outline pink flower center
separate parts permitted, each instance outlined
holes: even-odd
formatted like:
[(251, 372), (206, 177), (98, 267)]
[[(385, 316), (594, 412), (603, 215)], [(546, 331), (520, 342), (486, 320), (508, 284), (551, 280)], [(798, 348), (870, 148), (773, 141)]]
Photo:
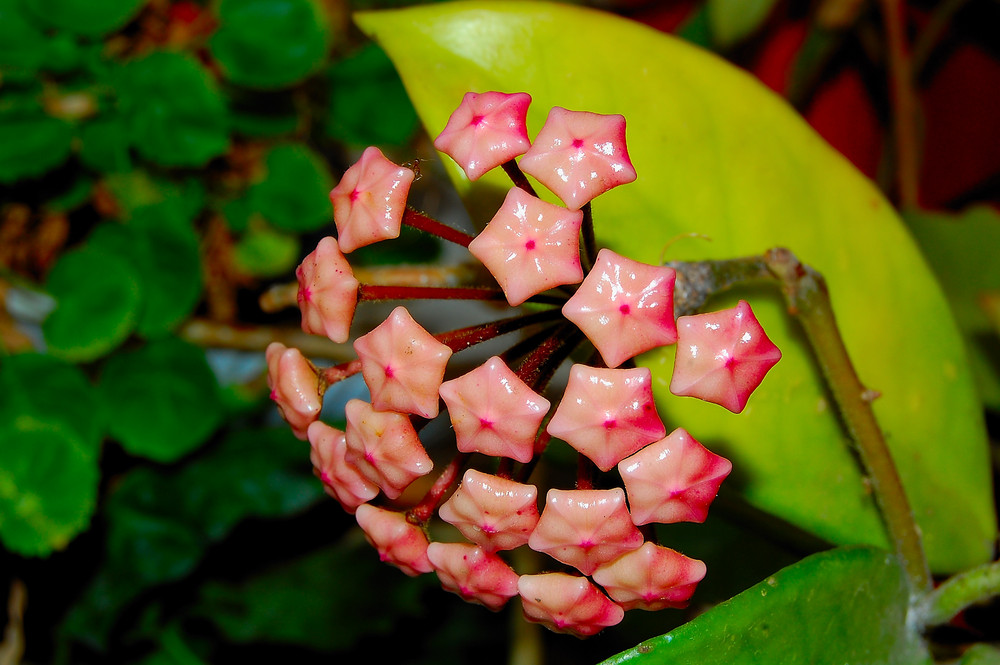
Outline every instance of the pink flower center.
[(623, 315), (629, 315), (630, 313), (630, 307), (628, 303), (623, 303), (619, 308), (620, 313)]
[(572, 145), (573, 148), (578, 149), (582, 148), (584, 144), (583, 140), (578, 138), (573, 140)]
[(385, 377), (390, 379), (394, 377), (394, 371), (392, 367), (388, 365), (384, 368), (384, 373)]
[(536, 245), (535, 240), (531, 239), (532, 240), (528, 240), (525, 244), (525, 248), (528, 250), (532, 250), (535, 249)]
[(609, 430), (615, 428), (616, 426), (616, 420), (614, 419), (609, 419), (603, 422), (603, 424), (604, 428)]
[(476, 126), (476, 127), (480, 126), (484, 119), (484, 115), (474, 115), (471, 121), (471, 125)]
[(298, 294), (298, 302), (310, 302), (311, 298), (311, 292), (308, 287), (304, 287), (299, 289)]
[(350, 200), (351, 202), (355, 202), (357, 201), (361, 194), (361, 192), (357, 189), (355, 189), (351, 192), (350, 196)]
[(487, 429), (492, 428), (492, 427), (494, 423), (491, 421), (485, 418), (480, 418), (480, 424), (482, 428), (486, 428)]

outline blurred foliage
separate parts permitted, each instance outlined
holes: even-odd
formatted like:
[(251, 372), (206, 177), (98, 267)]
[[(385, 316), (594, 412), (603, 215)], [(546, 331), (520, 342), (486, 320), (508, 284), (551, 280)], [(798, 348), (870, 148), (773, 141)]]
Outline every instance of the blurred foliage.
[[(28, 662), (127, 662), (192, 664), (271, 658), (305, 663), (383, 655), (403, 663), (508, 662), (510, 607), (498, 616), (456, 600), (428, 576), (411, 580), (384, 566), (312, 475), (307, 447), (277, 422), (263, 380), (262, 348), (224, 359), (218, 347), (243, 346), (243, 334), (260, 326), (286, 333), (299, 328), (295, 313), (263, 314), (256, 301), (273, 280), (286, 280), (319, 237), (333, 232), (327, 192), (364, 146), (376, 143), (400, 161), (434, 159), (406, 90), (386, 53), (352, 26), (351, 11), (413, 4), (386, 0), (0, 0), (0, 571), (0, 588), (15, 578), (25, 580), (30, 600), (25, 636)], [(1000, 5), (986, 1), (926, 2), (908, 6), (925, 140), (919, 188), (926, 211), (911, 211), (905, 218), (941, 282), (969, 346), (984, 401), (995, 410), (1000, 404), (1000, 356), (997, 352), (996, 210), (967, 203), (1000, 201), (1000, 153), (982, 148), (996, 143), (1000, 67), (993, 38)], [(880, 18), (873, 3), (704, 0), (612, 0), (599, 5), (718, 52), (790, 100), (815, 129), (891, 195), (894, 191), (890, 103)], [(623, 624), (586, 643), (546, 633), (541, 639), (553, 662), (594, 663), (682, 623), (824, 545), (727, 501), (702, 529), (668, 526), (665, 538), (710, 565), (689, 612), (631, 613)], [(404, 229), (402, 242), (358, 250), (355, 258), (367, 265), (433, 260), (441, 250), (433, 238)], [(859, 584), (882, 564), (866, 549), (825, 558), (829, 590)], [(870, 598), (871, 625), (856, 627), (877, 642), (898, 628), (891, 601), (898, 589), (887, 583)], [(755, 638), (723, 605), (680, 636), (709, 642), (720, 627)], [(793, 588), (780, 617), (797, 621), (796, 590), (811, 593), (813, 559), (784, 570)], [(1000, 640), (988, 617), (957, 629)], [(993, 662), (996, 653), (972, 648), (963, 662)], [(446, 186), (436, 172), (414, 190)]]

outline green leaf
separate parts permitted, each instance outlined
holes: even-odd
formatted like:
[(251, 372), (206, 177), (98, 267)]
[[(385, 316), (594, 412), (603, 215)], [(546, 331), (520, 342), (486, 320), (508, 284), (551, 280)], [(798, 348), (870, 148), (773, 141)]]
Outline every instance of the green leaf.
[(927, 212), (911, 212), (906, 214), (906, 220), (944, 288), (957, 322), (964, 335), (973, 371), (985, 403), (995, 409), (1000, 409), (1000, 340), (979, 300), (989, 291), (1000, 291), (1000, 265), (997, 261), (996, 248), (1000, 246), (1000, 215), (989, 206), (969, 208), (960, 216)]
[(276, 277), (288, 274), (297, 264), (300, 258), (300, 248), (297, 236), (275, 231), (262, 224), (256, 224), (236, 242), (233, 258), (238, 269), (245, 274), (263, 278)]
[(329, 24), (318, 3), (313, 0), (222, 0), (218, 9), (219, 27), (209, 42), (209, 48), (227, 78), (235, 84), (252, 88), (266, 89), (283, 88), (302, 81), (318, 69), (325, 60), (330, 41)]
[(59, 423), (42, 421), (29, 416), (20, 416), (16, 420), (0, 422), (0, 504), (0, 539), (9, 550), (27, 556), (46, 556), (54, 550), (63, 549), (76, 534), (87, 527), (96, 503), (98, 472), (97, 460), (90, 446), (82, 441), (78, 435)]
[(51, 270), (46, 283), (46, 290), (57, 302), (56, 307), (43, 322), (42, 329), (49, 351), (54, 355), (73, 361), (92, 360), (106, 354), (127, 338), (137, 323), (141, 302), (141, 294), (138, 277), (128, 262), (114, 253), (97, 248), (84, 247), (64, 253)]
[(317, 229), (332, 222), (332, 209), (329, 198), (329, 192), (333, 186), (333, 180), (325, 163), (321, 157), (303, 144), (284, 144), (273, 147), (266, 159), (266, 177), (250, 189), (249, 194), (252, 210), (256, 210), (269, 222), (278, 229), (300, 232)]
[(377, 635), (389, 635), (405, 616), (417, 616), (421, 613), (420, 592), (438, 584), (425, 578), (410, 578), (400, 581), (399, 576), (391, 575), (362, 537), (347, 537), (334, 546), (272, 568), (240, 584), (213, 582), (203, 588), (201, 601), (193, 613), (213, 621), (231, 641), (238, 642), (286, 643), (307, 646), (328, 652), (349, 649), (362, 638)]
[(0, 69), (3, 73), (4, 81), (30, 80), (46, 58), (47, 48), (47, 38), (43, 32), (22, 9), (19, 0), (0, 0)]
[(73, 130), (70, 124), (62, 120), (46, 115), (38, 103), (10, 105), (10, 100), (0, 100), (0, 184), (15, 182), (22, 179), (39, 176), (62, 163), (70, 155)]
[(177, 580), (194, 570), (209, 545), (224, 538), (239, 521), (252, 517), (275, 517), (301, 511), (325, 495), (307, 463), (308, 449), (285, 428), (241, 431), (227, 437), (217, 449), (174, 472), (142, 467), (127, 474), (114, 488), (107, 502), (108, 541), (104, 565), (68, 618), (63, 632), (100, 650), (116, 620), (128, 620), (120, 614), (121, 608), (149, 587)]
[(149, 341), (144, 347), (112, 355), (105, 363), (100, 378), (100, 390), (110, 417), (110, 433), (132, 454), (163, 462), (174, 461), (200, 446), (220, 423), (223, 415), (216, 381), (200, 348), (174, 338)]
[(638, 665), (726, 664), (733, 665), (768, 663), (823, 665), (859, 665), (871, 663), (928, 664), (932, 661), (918, 635), (907, 625), (908, 589), (901, 567), (892, 555), (874, 548), (848, 547), (815, 555), (787, 568), (666, 635), (647, 640), (636, 647), (604, 661), (603, 665), (634, 663)]
[(708, 0), (706, 5), (707, 11), (707, 16), (715, 42), (720, 48), (727, 49), (733, 47), (751, 35), (763, 25), (776, 4), (776, 0)]
[(173, 226), (190, 231), (192, 222), (205, 206), (206, 197), (204, 184), (196, 178), (176, 181), (154, 176), (143, 170), (135, 170), (122, 173), (109, 174), (102, 181), (114, 198), (122, 220), (129, 220), (138, 215), (148, 216), (157, 223)]
[(142, 307), (136, 329), (139, 334), (149, 337), (168, 332), (188, 317), (200, 299), (202, 287), (200, 257), (197, 238), (190, 226), (186, 232), (176, 226), (154, 222), (142, 223), (136, 217), (128, 226), (109, 222), (98, 225), (88, 239), (88, 244), (116, 254), (129, 261), (140, 281), (143, 296)]
[(172, 52), (155, 52), (121, 66), (114, 77), (119, 99), (119, 109), (125, 119), (132, 144), (140, 155), (158, 165), (170, 167), (202, 166), (227, 150), (229, 143), (226, 106), (210, 74), (193, 56)]
[(115, 116), (101, 116), (83, 124), (79, 129), (80, 147), (79, 156), (83, 164), (97, 171), (114, 173), (129, 171), (133, 165), (129, 151), (129, 133), (119, 117)]
[(137, 14), (147, 0), (22, 0), (22, 4), (28, 8), (40, 22), (54, 28), (85, 36), (98, 37), (114, 31), (123, 26)]
[[(467, 90), (527, 91), (534, 98), (528, 116), (529, 135), (537, 134), (551, 106), (627, 116), (629, 149), (639, 180), (600, 196), (593, 204), (598, 243), (639, 261), (718, 259), (757, 254), (784, 245), (825, 275), (846, 344), (863, 381), (882, 395), (874, 405), (915, 510), (933, 568), (944, 573), (988, 561), (997, 535), (983, 417), (956, 328), (939, 287), (897, 215), (872, 184), (823, 141), (787, 105), (744, 72), (674, 37), (598, 12), (550, 3), (452, 3), (358, 16), (358, 22), (394, 59), (429, 134), (437, 134)], [(675, 398), (667, 392), (674, 350), (666, 347), (639, 360), (653, 370), (658, 404), (663, 420), (687, 427), (695, 437), (735, 462), (731, 484), (752, 504), (835, 543), (886, 543), (883, 528), (809, 347), (775, 291), (742, 289), (712, 303), (713, 308), (728, 307), (744, 296), (784, 355), (740, 416), (691, 398)], [(501, 173), (491, 173), (472, 185), (449, 158), (445, 165), (477, 220), (489, 220), (510, 184)], [(712, 241), (682, 237), (693, 232), (707, 235)]]
[(49, 355), (34, 353), (27, 353), (5, 357), (0, 365), (0, 422), (12, 422), (24, 414), (40, 421), (49, 421), (66, 427), (78, 437), (85, 451), (97, 459), (106, 426), (106, 417), (88, 379), (78, 367)]
[(418, 118), (399, 77), (384, 51), (375, 44), (368, 44), (355, 54), (338, 62), (329, 70), (330, 94), (325, 130), (328, 136), (347, 142), (365, 146), (375, 144), (404, 145), (414, 134), (418, 125)]

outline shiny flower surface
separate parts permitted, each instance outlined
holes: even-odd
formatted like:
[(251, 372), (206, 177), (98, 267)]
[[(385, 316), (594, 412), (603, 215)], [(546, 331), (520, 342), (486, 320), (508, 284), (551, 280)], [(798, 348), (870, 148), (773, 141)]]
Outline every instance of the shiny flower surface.
[(347, 423), (345, 460), (355, 467), (365, 478), (379, 486), (389, 499), (397, 499), (413, 480), (430, 472), (433, 464), (420, 441), (408, 416), (394, 412), (374, 410), (370, 403), (355, 399), (346, 403), (345, 412)]
[(310, 425), (307, 433), (311, 448), (311, 460), (314, 468), (314, 472), (323, 483), (326, 493), (335, 497), (348, 514), (354, 514), (358, 506), (374, 499), (378, 495), (379, 487), (360, 473), (356, 467), (346, 461), (347, 446), (345, 433), (317, 420)]
[(507, 550), (526, 544), (539, 519), (536, 487), (469, 468), (465, 473), (460, 485), (455, 492), (439, 509), (440, 518), (452, 524), (467, 538), (488, 551)]
[(652, 611), (668, 608), (682, 608), (687, 606), (688, 601), (706, 572), (706, 565), (701, 561), (689, 558), (671, 549), (646, 542), (641, 548), (625, 554), (595, 571), (593, 577), (616, 602), (626, 610), (637, 609)]
[(594, 635), (607, 627), (620, 623), (624, 617), (624, 610), (597, 589), (587, 578), (560, 573), (548, 573), (536, 575), (521, 575), (518, 584), (524, 616), (530, 621), (542, 624), (554, 631), (568, 633), (583, 637)]
[(498, 611), (506, 604), (508, 600), (518, 594), (518, 574), (497, 555), (486, 551), (476, 545), (464, 543), (435, 543), (428, 545), (427, 555), (434, 568), (443, 587), (468, 601), (483, 605), (493, 611)]
[(267, 347), (265, 354), (268, 368), (268, 385), (271, 399), (276, 403), (283, 418), (289, 423), (295, 436), (304, 441), (307, 437), (307, 430), (310, 424), (318, 420), (322, 406), (322, 400), (319, 391), (319, 378), (314, 367), (302, 354), (298, 349), (285, 347), (282, 343), (274, 342)]
[(399, 166), (388, 160), (378, 148), (370, 147), (364, 151), (360, 160), (346, 171), (337, 186), (330, 193), (338, 235), (338, 242), (342, 252), (348, 253), (360, 247), (384, 240), (398, 237), (410, 186), (416, 175), (412, 170)]
[(359, 282), (354, 276), (350, 266), (333, 237), (326, 237), (321, 240), (314, 251), (307, 255), (295, 272), (299, 285), (297, 299), (302, 315), (302, 328), (305, 333), (324, 335), (335, 342), (342, 343), (348, 341), (350, 328), (357, 302)]
[(403, 513), (383, 509), (365, 503), (357, 509), (356, 518), (367, 539), (378, 552), (381, 561), (394, 565), (410, 577), (433, 571), (433, 566), (427, 556), (428, 540), (422, 529), (408, 521)]
[(508, 94), (493, 91), (481, 93), (467, 92), (460, 105), (452, 114), (445, 128), (434, 142), (434, 147), (453, 158), (464, 171), (469, 180), (476, 180), (486, 172), (524, 153), (530, 146), (526, 125), (526, 113), (532, 97), (525, 93)]

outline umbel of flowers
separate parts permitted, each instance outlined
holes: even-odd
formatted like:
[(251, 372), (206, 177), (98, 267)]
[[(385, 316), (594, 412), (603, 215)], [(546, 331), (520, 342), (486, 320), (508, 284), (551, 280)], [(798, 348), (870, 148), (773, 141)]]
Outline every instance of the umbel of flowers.
[[(531, 97), (523, 93), (468, 93), (434, 143), (473, 179), (502, 166), (514, 184), (494, 217), (475, 238), (431, 219), (405, 205), (414, 172), (391, 162), (375, 147), (368, 148), (331, 193), (337, 236), (324, 238), (296, 270), (303, 331), (347, 342), (356, 305), (363, 301), (458, 298), (504, 301), (513, 309), (507, 318), (432, 335), (399, 305), (380, 326), (354, 339), (357, 360), (320, 370), (296, 349), (273, 343), (267, 350), (271, 396), (297, 436), (310, 442), (314, 469), (326, 489), (356, 520), (382, 559), (410, 575), (435, 573), (445, 589), (496, 611), (518, 595), (526, 619), (583, 637), (621, 621), (625, 610), (684, 607), (705, 573), (705, 564), (655, 542), (654, 523), (702, 522), (731, 465), (680, 428), (668, 433), (655, 409), (650, 370), (636, 367), (632, 357), (662, 345), (679, 344), (670, 391), (706, 400), (738, 413), (780, 355), (744, 301), (731, 310), (674, 318), (674, 269), (640, 263), (595, 245), (590, 200), (637, 177), (626, 150), (624, 117), (554, 108), (532, 144), (524, 122)], [(359, 285), (345, 256), (360, 246), (397, 237), (404, 223), (468, 248), (496, 283), (459, 287)], [(421, 428), (446, 410), (455, 435), (456, 450), (417, 501), (400, 501), (413, 482), (435, 470), (419, 436)], [(575, 486), (548, 488), (539, 510), (540, 490), (531, 480), (534, 467), (553, 436), (580, 453)], [(319, 420), (324, 391), (330, 384), (361, 372), (371, 399), (347, 402), (343, 432)], [(510, 348), (457, 377), (448, 373), (452, 355), (487, 340), (520, 331)], [(517, 574), (505, 554), (523, 545), (551, 558), (541, 574)], [(558, 367), (572, 355), (588, 362), (573, 364), (563, 394), (552, 396), (549, 384)], [(455, 542), (430, 542), (428, 525), (435, 516), (455, 527)], [(524, 173), (551, 190), (564, 205), (540, 200)]]

